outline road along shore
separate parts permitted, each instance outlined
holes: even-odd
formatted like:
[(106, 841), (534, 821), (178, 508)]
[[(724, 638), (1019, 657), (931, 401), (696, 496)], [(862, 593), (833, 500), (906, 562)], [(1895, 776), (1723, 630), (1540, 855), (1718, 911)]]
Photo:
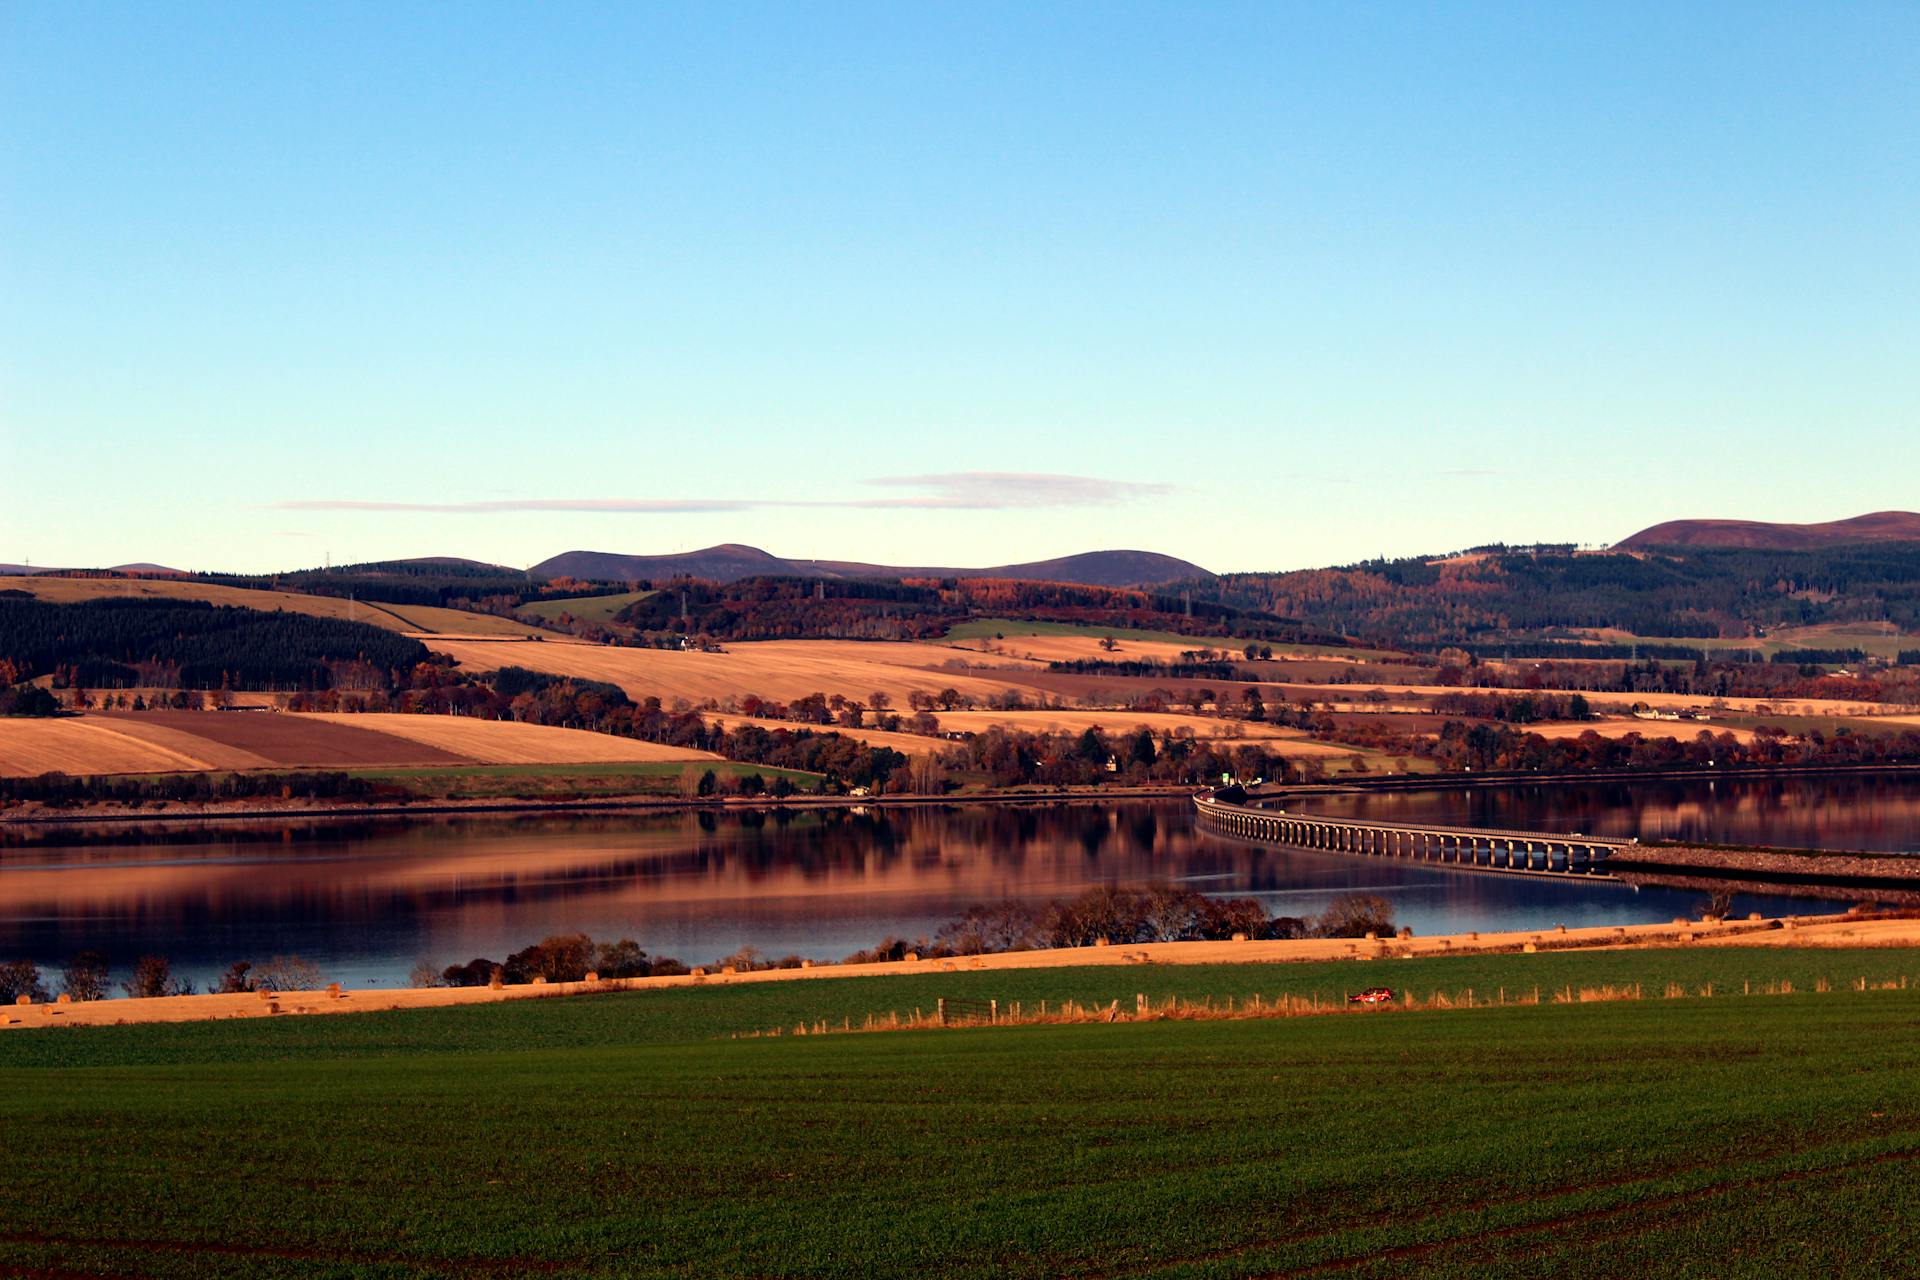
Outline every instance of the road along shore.
[(1278, 963), (1566, 950), (1744, 945), (1796, 947), (1906, 947), (1920, 945), (1920, 919), (1847, 915), (1769, 919), (1680, 921), (1662, 924), (1370, 939), (1158, 943), (1054, 949), (855, 965), (829, 964), (806, 967), (568, 983), (452, 988), (368, 989), (197, 995), (74, 1003), (39, 1003), (0, 1007), (0, 1030), (71, 1026), (93, 1026), (418, 1009), (627, 991), (978, 971), (1162, 964)]
[(351, 819), (381, 817), (437, 817), (685, 811), (723, 812), (828, 809), (911, 808), (985, 804), (1018, 805), (1185, 799), (1195, 788), (1182, 785), (1131, 786), (1016, 789), (934, 795), (731, 797), (693, 798), (651, 795), (571, 800), (414, 800), (390, 803), (283, 801), (268, 799), (206, 803), (152, 801), (137, 807), (114, 803), (57, 808), (30, 803), (0, 812), (0, 826), (27, 829), (78, 826), (222, 823), (288, 819)]

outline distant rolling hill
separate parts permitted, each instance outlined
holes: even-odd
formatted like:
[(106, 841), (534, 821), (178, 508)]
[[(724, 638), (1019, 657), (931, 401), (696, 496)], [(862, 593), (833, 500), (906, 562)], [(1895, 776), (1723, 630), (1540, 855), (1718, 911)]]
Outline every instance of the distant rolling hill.
[(366, 623), (392, 631), (520, 638), (540, 635), (539, 628), (494, 615), (439, 607), (385, 603), (280, 590), (253, 589), (165, 576), (125, 577), (93, 576), (69, 577), (54, 573), (37, 573), (31, 576), (0, 576), (0, 592), (29, 595), (49, 603), (66, 604), (107, 598), (191, 601), (270, 612), (283, 611)]
[(426, 556), (409, 558), (384, 563), (408, 566), (418, 566), (481, 570), (504, 573), (519, 572), (511, 568), (490, 562), (452, 556)]
[[(163, 575), (184, 576), (185, 571), (147, 562), (115, 565), (103, 570), (91, 570), (87, 572), (116, 573), (134, 575)], [(0, 564), (0, 576), (27, 576), (41, 574), (54, 574), (72, 572), (72, 570), (57, 567), (8, 564)]]
[(1156, 553), (1132, 550), (1098, 551), (1037, 562), (981, 568), (885, 566), (858, 562), (784, 559), (752, 546), (724, 544), (693, 552), (653, 556), (571, 550), (532, 567), (535, 578), (571, 577), (588, 581), (658, 580), (683, 575), (723, 582), (764, 575), (840, 578), (979, 577), (1031, 579), (1099, 586), (1148, 586), (1212, 576), (1207, 570), (1188, 561)]
[(1802, 550), (1847, 543), (1920, 541), (1920, 512), (1885, 511), (1832, 522), (1803, 524), (1734, 520), (1693, 519), (1666, 522), (1641, 531), (1618, 544), (1619, 549), (1634, 550), (1657, 547), (1730, 548), (1769, 550)]

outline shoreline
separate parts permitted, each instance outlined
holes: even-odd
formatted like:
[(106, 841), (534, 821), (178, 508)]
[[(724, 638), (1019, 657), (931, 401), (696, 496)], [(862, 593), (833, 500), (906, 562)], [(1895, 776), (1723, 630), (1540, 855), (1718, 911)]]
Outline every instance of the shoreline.
[[(252, 820), (509, 814), (642, 812), (672, 810), (731, 812), (761, 810), (1041, 803), (1183, 798), (1207, 788), (1169, 784), (1119, 787), (868, 796), (714, 797), (704, 799), (642, 794), (585, 799), (469, 800), (428, 799), (371, 804), (246, 800), (198, 806), (161, 801), (152, 808), (77, 806), (71, 810), (36, 809), (26, 813), (0, 810), (0, 829), (139, 823), (202, 823)], [(1578, 785), (1583, 783), (1782, 779), (1841, 776), (1920, 776), (1920, 764), (1870, 763), (1594, 771), (1583, 773), (1416, 774), (1346, 778), (1318, 783), (1269, 784), (1252, 793), (1257, 799), (1412, 790), (1461, 790), (1524, 785)]]
[(1052, 949), (854, 965), (825, 964), (812, 967), (509, 986), (366, 989), (200, 995), (0, 1006), (0, 1031), (69, 1026), (107, 1026), (390, 1011), (489, 1004), (505, 1001), (762, 983), (1042, 969), (1168, 964), (1275, 964), (1545, 952), (1759, 945), (1808, 948), (1909, 947), (1920, 945), (1920, 919), (1841, 915), (1740, 920), (1677, 921), (1666, 924), (1565, 928), (1407, 938), (1173, 942)]
[(1182, 799), (1194, 793), (1194, 787), (1170, 785), (1090, 789), (870, 796), (718, 797), (703, 799), (641, 795), (580, 800), (421, 800), (395, 803), (319, 805), (299, 802), (284, 808), (275, 803), (241, 801), (214, 806), (192, 806), (159, 801), (153, 809), (82, 807), (70, 812), (40, 812), (24, 815), (0, 813), (0, 829), (164, 822), (197, 823), (252, 820), (514, 814), (640, 812), (670, 810), (718, 812), (989, 804), (1075, 803), (1143, 799)]

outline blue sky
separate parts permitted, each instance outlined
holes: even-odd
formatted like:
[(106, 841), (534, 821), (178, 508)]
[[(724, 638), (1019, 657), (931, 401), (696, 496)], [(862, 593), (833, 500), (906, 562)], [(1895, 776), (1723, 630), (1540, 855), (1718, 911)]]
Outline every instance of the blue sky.
[(1920, 503), (1920, 8), (1910, 5), (758, 5), (59, 4), (12, 1), (0, 21), (0, 561), (259, 569), (388, 556), (458, 554), (521, 565), (573, 547), (650, 553), (742, 540), (791, 556), (984, 565), (1118, 546), (1163, 550), (1220, 570), (1291, 567), (1512, 540), (1612, 541), (1656, 520), (1695, 515), (1819, 520)]

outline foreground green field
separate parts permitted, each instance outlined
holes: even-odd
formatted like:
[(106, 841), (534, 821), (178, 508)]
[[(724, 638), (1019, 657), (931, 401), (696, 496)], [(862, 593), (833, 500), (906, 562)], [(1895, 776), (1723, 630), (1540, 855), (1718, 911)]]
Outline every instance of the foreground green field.
[[(1358, 964), (988, 972), (685, 990), (386, 1015), (5, 1034), (0, 1040), (0, 1274), (194, 1276), (681, 1276), (1808, 1275), (1901, 1273), (1920, 1235), (1920, 988), (1859, 991), (1846, 984), (1920, 977), (1914, 953), (1745, 950), (1489, 957)], [(939, 996), (1038, 1000), (1338, 993), (1384, 980), (1420, 991), (1542, 987), (1542, 1005), (1292, 1019), (1059, 1026), (744, 1039), (728, 1033), (910, 1008)], [(1790, 979), (1805, 994), (1555, 1005), (1553, 988), (1672, 981), (1727, 990)]]

